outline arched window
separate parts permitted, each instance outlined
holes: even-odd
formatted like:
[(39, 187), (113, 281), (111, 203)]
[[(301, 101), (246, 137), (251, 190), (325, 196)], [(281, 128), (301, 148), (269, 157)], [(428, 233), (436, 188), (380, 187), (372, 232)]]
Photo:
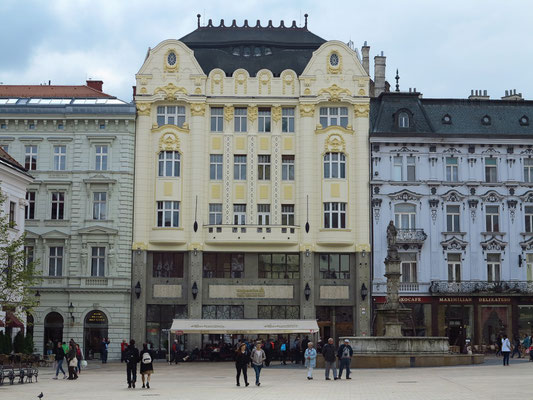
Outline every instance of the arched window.
[(401, 128), (409, 128), (410, 126), (410, 120), (409, 115), (407, 112), (403, 111), (399, 113), (398, 118), (398, 127)]
[(161, 151), (159, 154), (159, 169), (158, 176), (163, 177), (180, 177), (180, 153), (177, 151)]
[(344, 179), (346, 174), (346, 164), (345, 157), (344, 153), (326, 153), (324, 156), (324, 179)]
[(416, 229), (416, 206), (412, 204), (404, 203), (400, 204), (396, 204), (394, 208), (395, 216), (395, 225), (397, 229)]

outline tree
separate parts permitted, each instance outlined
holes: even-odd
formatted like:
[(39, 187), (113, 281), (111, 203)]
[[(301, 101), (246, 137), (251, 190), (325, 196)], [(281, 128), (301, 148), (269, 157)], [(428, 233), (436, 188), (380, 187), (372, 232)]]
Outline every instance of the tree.
[(15, 336), (13, 344), (13, 348), (15, 353), (23, 353), (24, 347), (24, 336), (22, 332), (20, 330)]
[(23, 353), (26, 354), (33, 354), (34, 350), (34, 342), (32, 336), (27, 334), (24, 339), (24, 346)]

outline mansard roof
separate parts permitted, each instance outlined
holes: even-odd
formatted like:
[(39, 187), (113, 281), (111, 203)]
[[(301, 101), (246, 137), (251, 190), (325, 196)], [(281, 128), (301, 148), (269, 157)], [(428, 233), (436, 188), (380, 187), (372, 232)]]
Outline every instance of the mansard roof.
[(9, 165), (9, 167), (10, 167), (29, 176), (28, 170), (19, 163), (12, 157), (1, 147), (0, 148), (0, 160), (5, 163)]

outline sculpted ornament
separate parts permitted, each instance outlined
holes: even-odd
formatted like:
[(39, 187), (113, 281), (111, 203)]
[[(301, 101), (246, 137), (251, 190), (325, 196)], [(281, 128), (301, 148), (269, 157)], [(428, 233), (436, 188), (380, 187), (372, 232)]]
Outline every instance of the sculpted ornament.
[(253, 123), (257, 119), (258, 113), (258, 107), (256, 106), (250, 106), (252, 107), (248, 107), (248, 117), (249, 121)]
[(346, 147), (344, 139), (339, 135), (335, 134), (330, 134), (332, 135), (329, 135), (325, 142), (325, 152), (344, 152)]
[(168, 100), (175, 100), (177, 92), (178, 93), (187, 94), (187, 90), (185, 88), (176, 86), (172, 83), (169, 83), (169, 84), (163, 87), (159, 87), (155, 89), (154, 94), (159, 94), (157, 93), (161, 92), (165, 93), (165, 99)]
[(192, 103), (191, 106), (191, 115), (194, 116), (204, 116), (205, 114), (206, 104), (204, 103)]
[(282, 94), (284, 94), (285, 96), (288, 86), (291, 86), (292, 92), (293, 95), (295, 91), (295, 87), (294, 83), (295, 79), (293, 73), (291, 72), (286, 72), (282, 74), (282, 83), (283, 81), (282, 90)]
[(180, 144), (179, 139), (176, 134), (170, 132), (162, 135), (159, 141), (159, 151), (179, 151), (180, 149)]
[(232, 106), (225, 106), (224, 109), (224, 118), (227, 122), (231, 122), (234, 116), (234, 107)]
[(356, 118), (365, 118), (369, 116), (369, 111), (370, 107), (369, 104), (357, 104), (355, 105), (354, 106), (354, 114)]
[(318, 95), (319, 96), (324, 93), (329, 95), (329, 100), (333, 102), (337, 102), (341, 100), (341, 95), (345, 94), (346, 95), (351, 96), (351, 92), (348, 89), (342, 88), (335, 84), (334, 84), (328, 88), (323, 89), (319, 90)]
[(313, 117), (315, 113), (315, 106), (313, 105), (301, 105), (299, 109), (301, 118), (302, 117)]
[(140, 116), (150, 116), (151, 108), (151, 104), (147, 102), (137, 102), (136, 104), (137, 110), (137, 114)]
[(282, 114), (282, 107), (280, 106), (273, 106), (271, 112), (272, 116), (272, 120), (275, 122), (279, 122), (281, 120)]
[(266, 71), (264, 71), (259, 74), (258, 78), (259, 84), (259, 94), (262, 94), (262, 88), (263, 86), (267, 86), (268, 94), (271, 94), (271, 75)]

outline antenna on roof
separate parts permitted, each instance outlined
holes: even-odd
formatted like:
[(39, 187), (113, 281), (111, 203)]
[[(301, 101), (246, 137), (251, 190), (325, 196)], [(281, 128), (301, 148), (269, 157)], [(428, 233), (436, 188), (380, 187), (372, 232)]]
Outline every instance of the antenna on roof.
[(201, 17), (201, 14), (197, 14), (197, 21), (198, 27), (199, 29), (201, 25), (200, 21)]
[(304, 27), (307, 28), (308, 22), (308, 14), (306, 13), (305, 15), (304, 13), (305, 23)]
[(400, 92), (399, 83), (399, 81), (400, 77), (398, 73), (398, 68), (396, 71), (395, 81), (396, 79), (396, 92)]

